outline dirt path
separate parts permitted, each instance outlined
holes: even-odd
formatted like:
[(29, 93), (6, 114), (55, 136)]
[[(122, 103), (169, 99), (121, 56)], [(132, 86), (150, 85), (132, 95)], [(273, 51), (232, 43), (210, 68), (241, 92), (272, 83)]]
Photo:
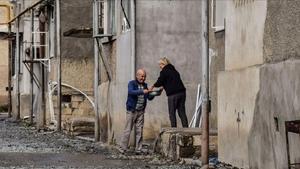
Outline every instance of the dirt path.
[(34, 127), (29, 127), (22, 123), (14, 123), (9, 119), (7, 119), (5, 114), (0, 114), (0, 168), (39, 168), (43, 169), (50, 168), (88, 168), (86, 169), (95, 168), (126, 168), (130, 169), (132, 168), (147, 169), (151, 168), (184, 169), (192, 169), (198, 167), (187, 165), (179, 165), (166, 160), (162, 159), (157, 155), (123, 155), (121, 154), (111, 146), (108, 146), (100, 143), (96, 143), (69, 137), (60, 133), (54, 132), (37, 131)]

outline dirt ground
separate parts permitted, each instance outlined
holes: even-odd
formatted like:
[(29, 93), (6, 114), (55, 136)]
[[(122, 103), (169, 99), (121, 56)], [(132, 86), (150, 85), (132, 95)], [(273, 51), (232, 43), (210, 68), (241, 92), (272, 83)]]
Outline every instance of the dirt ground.
[(38, 131), (35, 127), (31, 127), (22, 122), (18, 123), (15, 122), (11, 119), (7, 118), (7, 114), (0, 114), (0, 168), (9, 168), (13, 169), (38, 168), (44, 169), (53, 168), (96, 168), (107, 168), (111, 169), (116, 168), (125, 168), (150, 169), (154, 168), (179, 169), (188, 169), (201, 168), (198, 166), (183, 164), (178, 164), (162, 158), (158, 155), (153, 154), (149, 155), (140, 155), (130, 154), (124, 155), (118, 152), (116, 147), (70, 137), (58, 132), (50, 131)]
[[(101, 169), (177, 169), (199, 169), (202, 167), (181, 161), (176, 163), (162, 157), (158, 154), (150, 154), (138, 155), (131, 153), (125, 155), (120, 153), (115, 146), (108, 145), (80, 139), (75, 137), (68, 136), (59, 132), (41, 130), (43, 131), (39, 131), (34, 127), (28, 126), (28, 124), (23, 122), (16, 123), (13, 119), (7, 118), (7, 114), (3, 113), (0, 113), (0, 169), (36, 169), (52, 169), (56, 168), (61, 169), (71, 168), (86, 169), (90, 169), (94, 168)], [(216, 162), (211, 168), (226, 169), (234, 168)]]

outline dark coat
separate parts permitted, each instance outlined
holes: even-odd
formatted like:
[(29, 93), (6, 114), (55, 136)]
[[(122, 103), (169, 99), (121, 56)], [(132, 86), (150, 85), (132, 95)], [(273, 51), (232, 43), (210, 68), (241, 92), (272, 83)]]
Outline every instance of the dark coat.
[(165, 89), (167, 96), (168, 96), (182, 92), (185, 92), (186, 90), (178, 72), (172, 64), (167, 64), (169, 65), (164, 66), (160, 73), (160, 75), (158, 79), (154, 85), (154, 87), (159, 87), (163, 86), (164, 90)]

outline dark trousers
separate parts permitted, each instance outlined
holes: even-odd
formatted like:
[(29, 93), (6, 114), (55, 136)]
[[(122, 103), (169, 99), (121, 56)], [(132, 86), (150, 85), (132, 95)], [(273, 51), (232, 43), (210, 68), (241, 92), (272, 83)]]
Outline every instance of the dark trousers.
[(176, 114), (176, 109), (178, 112), (178, 114), (181, 120), (182, 126), (184, 127), (188, 127), (188, 122), (186, 114), (185, 108), (186, 92), (183, 92), (179, 93), (168, 96), (168, 100), (169, 116), (171, 124), (171, 127), (177, 127)]

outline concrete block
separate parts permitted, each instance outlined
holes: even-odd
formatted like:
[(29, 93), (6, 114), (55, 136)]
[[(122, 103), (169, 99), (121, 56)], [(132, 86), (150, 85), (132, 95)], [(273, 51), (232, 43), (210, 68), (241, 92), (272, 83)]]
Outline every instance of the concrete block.
[(74, 102), (80, 102), (84, 101), (84, 96), (80, 95), (72, 95), (71, 97), (71, 101)]
[[(173, 160), (176, 161), (182, 158), (187, 158), (200, 157), (201, 153), (201, 133), (199, 129), (195, 128), (169, 128), (167, 129), (163, 129), (164, 131), (160, 137), (161, 139), (158, 146), (160, 148), (159, 152), (164, 155), (164, 156)], [(210, 145), (210, 151), (212, 151), (216, 152), (217, 145), (216, 147), (217, 142), (213, 141)], [(217, 136), (210, 136), (211, 141), (212, 140), (216, 140)], [(215, 131), (211, 133), (215, 134)], [(216, 139), (211, 139), (214, 138)]]
[[(86, 99), (85, 98), (82, 102), (78, 102), (79, 104), (79, 108), (82, 109), (88, 110), (89, 109), (93, 109), (93, 108), (90, 102)], [(73, 101), (72, 102), (73, 104)]]
[(193, 140), (193, 145), (196, 146), (201, 146), (202, 142), (201, 141), (201, 136), (199, 135), (194, 135), (192, 136)]
[(80, 103), (76, 101), (74, 101), (71, 103), (71, 107), (76, 109), (79, 108)]
[(72, 115), (76, 117), (77, 116), (84, 116), (85, 114), (83, 109), (74, 109), (72, 114), (74, 114)]
[(65, 115), (72, 115), (72, 108), (63, 108), (62, 110), (62, 114)]

